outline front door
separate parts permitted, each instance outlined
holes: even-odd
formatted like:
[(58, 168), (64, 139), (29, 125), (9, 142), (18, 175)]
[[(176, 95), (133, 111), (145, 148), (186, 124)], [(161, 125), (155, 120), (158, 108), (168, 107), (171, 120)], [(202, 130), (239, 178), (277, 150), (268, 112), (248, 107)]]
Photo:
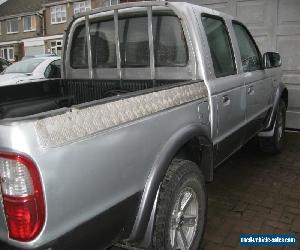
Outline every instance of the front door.
[(245, 88), (246, 102), (246, 130), (245, 139), (247, 140), (254, 136), (256, 133), (262, 129), (266, 120), (270, 105), (271, 100), (270, 100), (272, 88), (272, 79), (269, 77), (267, 77), (262, 65), (261, 55), (256, 44), (254, 40), (247, 29), (240, 23), (233, 21), (233, 29), (236, 36), (238, 45), (240, 52), (240, 57), (244, 73)]

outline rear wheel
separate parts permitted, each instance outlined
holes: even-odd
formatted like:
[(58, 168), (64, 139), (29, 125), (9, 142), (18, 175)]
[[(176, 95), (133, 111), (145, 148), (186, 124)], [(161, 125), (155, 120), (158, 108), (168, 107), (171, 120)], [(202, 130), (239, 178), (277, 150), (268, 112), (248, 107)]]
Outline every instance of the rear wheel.
[(281, 152), (282, 151), (285, 139), (285, 126), (286, 110), (286, 106), (283, 100), (281, 100), (276, 116), (275, 126), (274, 131), (274, 133), (272, 137), (260, 137), (259, 139), (260, 149), (264, 152), (270, 153), (273, 154), (277, 154)]
[(158, 199), (157, 210), (152, 241), (153, 249), (162, 249), (166, 250), (177, 249), (186, 249), (199, 250), (199, 246), (203, 235), (206, 219), (207, 198), (206, 197), (205, 182), (201, 172), (196, 164), (188, 160), (174, 159), (171, 164), (161, 185)]

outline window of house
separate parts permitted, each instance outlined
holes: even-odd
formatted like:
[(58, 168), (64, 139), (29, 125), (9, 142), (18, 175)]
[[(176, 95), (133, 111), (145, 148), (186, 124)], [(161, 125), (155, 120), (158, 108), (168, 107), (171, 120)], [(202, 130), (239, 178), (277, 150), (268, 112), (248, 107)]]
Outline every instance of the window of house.
[(12, 19), (7, 20), (7, 31), (8, 35), (10, 33), (14, 33), (18, 32), (18, 19), (16, 18)]
[(50, 44), (50, 48), (51, 54), (55, 54), (56, 55), (61, 56), (62, 50), (62, 40), (54, 40), (56, 41), (51, 41)]
[(91, 1), (89, 0), (85, 1), (77, 2), (74, 2), (73, 8), (74, 6), (74, 14), (75, 14), (88, 11), (91, 10)]
[(258, 70), (262, 68), (261, 61), (260, 53), (254, 41), (254, 40), (250, 34), (241, 24), (237, 23), (234, 22), (233, 25), (234, 31), (236, 35), (240, 52), (242, 64), (244, 72), (246, 72)]
[(115, 5), (119, 3), (119, 0), (105, 0), (104, 2), (104, 6), (110, 6)]
[(4, 58), (9, 61), (13, 61), (14, 59), (14, 48), (2, 48), (1, 51), (1, 57)]
[(225, 23), (221, 18), (208, 15), (203, 15), (202, 20), (206, 34), (212, 58), (215, 75), (217, 77), (221, 77), (231, 75), (236, 73), (235, 61), (230, 39)]
[(104, 2), (104, 6), (110, 6), (122, 3), (137, 2), (142, 0), (105, 0)]
[(0, 35), (2, 35), (2, 22), (0, 20)]
[(51, 24), (54, 24), (66, 22), (66, 5), (57, 5), (59, 6), (55, 6), (51, 7), (50, 11), (51, 13)]
[(32, 31), (36, 30), (36, 21), (35, 16), (24, 16), (23, 19), (23, 26), (24, 32), (28, 31)]

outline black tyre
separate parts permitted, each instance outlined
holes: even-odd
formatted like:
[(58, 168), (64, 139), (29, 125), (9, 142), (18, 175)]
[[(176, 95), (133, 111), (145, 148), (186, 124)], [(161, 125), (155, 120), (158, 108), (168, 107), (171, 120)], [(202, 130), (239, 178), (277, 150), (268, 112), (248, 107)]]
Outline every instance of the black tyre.
[(281, 101), (276, 115), (275, 128), (274, 133), (272, 137), (260, 137), (259, 139), (260, 149), (264, 152), (270, 153), (273, 154), (277, 154), (281, 152), (282, 151), (285, 139), (285, 129), (286, 111), (286, 107), (285, 103), (282, 99)]
[(152, 243), (153, 249), (169, 250), (174, 249), (182, 249), (199, 250), (206, 222), (207, 197), (204, 177), (196, 164), (188, 160), (174, 159), (170, 165), (168, 170), (161, 185), (158, 200)]

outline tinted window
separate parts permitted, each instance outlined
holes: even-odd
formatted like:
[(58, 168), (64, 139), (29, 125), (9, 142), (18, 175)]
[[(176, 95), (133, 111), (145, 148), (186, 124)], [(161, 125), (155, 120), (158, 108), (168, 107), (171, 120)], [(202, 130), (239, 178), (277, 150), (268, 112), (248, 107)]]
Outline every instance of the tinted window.
[(221, 19), (209, 16), (202, 16), (202, 20), (207, 37), (213, 63), (215, 74), (216, 77), (220, 77), (235, 74), (236, 71), (235, 66), (232, 48), (226, 26), (223, 20)]
[[(186, 66), (188, 59), (188, 51), (184, 34), (179, 19), (175, 16), (154, 15), (153, 20), (154, 48), (155, 66), (159, 67), (164, 66), (168, 67), (179, 66)], [(150, 59), (148, 31), (148, 20), (147, 16), (138, 16), (136, 17), (120, 17), (119, 22), (119, 32), (121, 61), (122, 67), (150, 67)], [(94, 22), (90, 24), (91, 43), (93, 67), (117, 67), (117, 60), (115, 38), (114, 20), (106, 20), (108, 21)], [(83, 25), (75, 30), (73, 37), (70, 60), (72, 68), (88, 68), (87, 46), (86, 31)]]
[(91, 44), (93, 64), (93, 67), (116, 67), (116, 52), (114, 24), (113, 20), (104, 21), (90, 24)]
[(74, 33), (73, 38), (71, 50), (70, 61), (72, 67), (75, 68), (87, 68), (88, 66), (87, 46), (86, 35), (86, 31), (85, 26), (82, 25), (77, 28)]
[(237, 23), (233, 23), (233, 27), (237, 38), (238, 44), (240, 50), (241, 58), (243, 69), (245, 72), (254, 71), (260, 69), (261, 69), (261, 63), (260, 54), (257, 48), (253, 39), (245, 28), (241, 25)]
[(122, 67), (145, 67), (149, 66), (150, 62), (149, 50), (148, 27), (148, 22), (147, 17), (136, 17), (132, 18), (128, 18), (120, 20), (119, 27), (120, 47), (121, 55)]
[(153, 19), (154, 48), (155, 54), (155, 62), (156, 66), (186, 66), (188, 59), (188, 51), (185, 38), (180, 21), (176, 16), (154, 16)]

